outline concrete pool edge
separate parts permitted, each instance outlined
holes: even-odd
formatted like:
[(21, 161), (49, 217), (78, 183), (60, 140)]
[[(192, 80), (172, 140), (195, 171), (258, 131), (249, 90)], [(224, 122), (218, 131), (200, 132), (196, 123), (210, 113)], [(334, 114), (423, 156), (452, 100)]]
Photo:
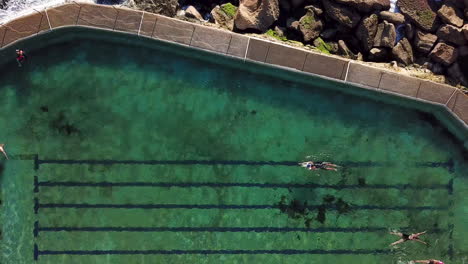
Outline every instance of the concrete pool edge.
[[(312, 52), (269, 41), (175, 19), (154, 14), (125, 8), (85, 3), (78, 3), (74, 2), (60, 5), (18, 18), (0, 26), (0, 50), (11, 47), (19, 41), (61, 28), (68, 27), (84, 27), (126, 33), (133, 35), (172, 43), (246, 61), (280, 68), (290, 72), (298, 72), (308, 75), (316, 76), (340, 83), (354, 86), (382, 94), (391, 95), (437, 106), (445, 112), (456, 121), (463, 132), (456, 133), (468, 149), (468, 133), (462, 133), (468, 131), (468, 97), (459, 90), (451, 86), (432, 82), (388, 71), (363, 64), (358, 62)], [(445, 125), (450, 122), (440, 116)]]

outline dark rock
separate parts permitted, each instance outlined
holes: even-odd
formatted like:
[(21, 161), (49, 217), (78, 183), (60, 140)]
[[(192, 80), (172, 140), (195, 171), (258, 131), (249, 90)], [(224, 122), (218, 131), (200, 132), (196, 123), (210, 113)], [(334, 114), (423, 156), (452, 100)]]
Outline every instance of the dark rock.
[(314, 12), (315, 15), (320, 16), (322, 15), (324, 11), (323, 11), (322, 7), (321, 9), (318, 5), (309, 5), (304, 7), (306, 10), (310, 10), (310, 11)]
[(361, 18), (361, 16), (356, 12), (348, 7), (336, 3), (329, 0), (322, 0), (326, 13), (334, 20), (343, 25), (344, 25), (349, 28), (354, 28), (359, 22)]
[(447, 74), (453, 79), (457, 81), (464, 86), (468, 86), (468, 82), (459, 65), (457, 62), (454, 62), (447, 70)]
[(291, 5), (289, 1), (287, 0), (280, 0), (279, 3), (280, 8), (286, 12), (287, 13), (291, 12)]
[(433, 63), (430, 68), (431, 71), (435, 74), (441, 75), (439, 74), (444, 74), (445, 70), (445, 68), (442, 64), (438, 63)]
[(408, 39), (411, 40), (414, 38), (415, 30), (414, 26), (410, 23), (406, 23), (405, 26), (405, 34)]
[(216, 24), (222, 27), (232, 31), (234, 27), (234, 18), (231, 14), (227, 14), (222, 7), (218, 6), (216, 6), (211, 12), (211, 16), (212, 16)]
[(6, 7), (8, 0), (0, 0), (0, 9), (4, 9)]
[(368, 60), (377, 62), (381, 62), (386, 61), (388, 57), (388, 53), (387, 49), (383, 48), (372, 48), (369, 52), (368, 56)]
[(367, 12), (365, 13), (375, 10), (388, 10), (390, 7), (390, 0), (336, 0), (336, 2), (347, 5), (353, 7), (362, 12)]
[(278, 0), (240, 0), (240, 4), (238, 10), (234, 19), (235, 27), (241, 30), (250, 29), (254, 29), (263, 32), (267, 30), (279, 17), (279, 4)]
[(382, 20), (386, 20), (397, 25), (402, 24), (405, 22), (405, 18), (403, 14), (386, 11), (381, 11), (379, 14), (379, 15)]
[(374, 44), (374, 39), (377, 32), (378, 20), (378, 19), (377, 15), (373, 14), (368, 17), (364, 18), (359, 25), (356, 32), (356, 36), (359, 40), (361, 43), (363, 50), (367, 52), (371, 49)]
[(300, 6), (304, 3), (305, 0), (290, 0), (291, 4), (293, 8), (296, 8)]
[(462, 47), (458, 47), (458, 53), (460, 57), (468, 56), (468, 46), (460, 46)]
[(334, 38), (338, 30), (335, 28), (330, 28), (328, 29), (327, 29), (321, 32), (320, 36), (325, 39), (329, 39)]
[(464, 35), (462, 29), (456, 27), (451, 25), (445, 25), (440, 27), (436, 34), (440, 39), (450, 42), (457, 45), (462, 45), (466, 44), (467, 40), (466, 40)]
[(462, 29), (463, 34), (464, 32), (465, 39), (467, 39), (468, 41), (468, 24), (465, 24)]
[(185, 11), (185, 16), (189, 17), (190, 18), (194, 18), (200, 20), (204, 20), (202, 16), (194, 6), (189, 6)]
[(435, 32), (437, 28), (439, 23), (437, 15), (434, 11), (435, 7), (430, 5), (431, 1), (425, 0), (398, 0), (397, 4), (403, 14), (407, 16), (412, 22), (422, 29), (426, 31)]
[(438, 11), (437, 13), (444, 23), (451, 24), (458, 27), (462, 27), (463, 25), (463, 13), (455, 6), (451, 4), (444, 4)]
[(413, 51), (410, 43), (406, 38), (402, 38), (392, 50), (392, 54), (395, 59), (396, 60), (400, 63), (404, 64), (405, 65), (409, 65), (413, 63), (414, 61)]
[(171, 17), (173, 17), (176, 15), (179, 4), (178, 5), (178, 0), (154, 0), (150, 1), (144, 0), (133, 0), (134, 3), (137, 8), (145, 11), (160, 14)]
[(462, 9), (466, 6), (465, 5), (463, 0), (445, 0), (444, 3), (445, 4), (447, 4), (455, 6), (457, 8)]
[(330, 53), (335, 54), (337, 54), (339, 49), (338, 44), (337, 42), (327, 42), (328, 45), (330, 49)]
[(434, 47), (429, 56), (434, 61), (442, 64), (446, 66), (450, 65), (455, 62), (458, 57), (458, 52), (456, 48), (455, 47), (445, 43), (441, 42)]
[(294, 31), (295, 32), (300, 32), (299, 27), (300, 23), (294, 18), (289, 18), (287, 21), (286, 25), (288, 30)]
[(339, 40), (338, 43), (338, 54), (342, 55), (343, 56), (348, 58), (355, 59), (356, 57), (356, 55), (351, 51), (343, 40)]
[(396, 37), (396, 33), (395, 26), (391, 23), (384, 21), (384, 22), (379, 24), (377, 30), (377, 32), (374, 39), (374, 47), (384, 47), (393, 48), (395, 45)]
[(437, 40), (437, 36), (429, 33), (423, 33), (422, 31), (418, 30), (417, 29), (415, 36), (414, 43), (415, 49), (425, 55), (429, 53)]
[(322, 21), (319, 19), (315, 18), (314, 13), (309, 11), (308, 13), (299, 20), (299, 29), (303, 36), (304, 42), (308, 42), (313, 40), (319, 36), (321, 31), (322, 31), (323, 25)]

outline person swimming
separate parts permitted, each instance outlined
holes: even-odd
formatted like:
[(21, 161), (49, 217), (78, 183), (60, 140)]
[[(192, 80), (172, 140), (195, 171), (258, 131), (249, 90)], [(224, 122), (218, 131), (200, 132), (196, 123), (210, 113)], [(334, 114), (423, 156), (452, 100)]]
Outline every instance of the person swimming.
[(6, 158), (7, 159), (9, 159), (5, 150), (4, 149), (5, 144), (0, 144), (0, 152), (2, 152)]
[(439, 260), (431, 259), (427, 260), (416, 260), (413, 262), (418, 263), (433, 264), (443, 264), (445, 263)]
[(20, 49), (17, 49), (16, 52), (17, 57), (16, 58), (17, 62), (19, 67), (22, 67), (22, 65), (25, 61), (26, 59), (26, 55), (24, 51)]
[(427, 245), (427, 243), (421, 240), (420, 240), (419, 236), (420, 236), (426, 233), (426, 231), (422, 232), (413, 234), (410, 235), (399, 232), (390, 232), (390, 234), (399, 236), (401, 239), (390, 244), (390, 246), (393, 246), (410, 240), (414, 241)]
[(328, 162), (318, 162), (309, 161), (305, 162), (299, 163), (300, 166), (305, 168), (309, 170), (319, 170), (317, 169), (332, 170), (337, 171), (338, 165)]

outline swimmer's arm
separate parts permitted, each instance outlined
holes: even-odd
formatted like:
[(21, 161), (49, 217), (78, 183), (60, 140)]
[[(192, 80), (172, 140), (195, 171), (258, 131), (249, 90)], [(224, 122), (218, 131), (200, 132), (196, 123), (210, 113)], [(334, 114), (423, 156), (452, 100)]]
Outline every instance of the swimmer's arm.
[(428, 231), (423, 231), (425, 232), (421, 232), (414, 235), (416, 236), (419, 236), (424, 234)]

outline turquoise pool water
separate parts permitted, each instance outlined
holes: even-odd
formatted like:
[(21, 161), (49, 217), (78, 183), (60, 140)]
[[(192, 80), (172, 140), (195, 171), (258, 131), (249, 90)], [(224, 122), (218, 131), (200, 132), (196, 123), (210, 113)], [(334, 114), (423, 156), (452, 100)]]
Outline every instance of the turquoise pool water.
[[(467, 258), (467, 155), (461, 144), (429, 114), (346, 93), (346, 89), (354, 88), (312, 77), (297, 83), (280, 77), (284, 72), (162, 43), (131, 38), (116, 40), (124, 35), (80, 29), (75, 31), (64, 30), (62, 38), (46, 45), (48, 36), (21, 44), (44, 46), (29, 53), (30, 61), (20, 69), (12, 59), (2, 67), (0, 89), (0, 137), (12, 159), (2, 163), (1, 188), (2, 207), (1, 211), (2, 241), (0, 248), (0, 263), (394, 263), (416, 259), (438, 258), (448, 263), (460, 263)], [(409, 242), (394, 248), (387, 246), (398, 238), (387, 233), (393, 230), (409, 232), (429, 231), (423, 238), (430, 246)], [(334, 162), (342, 166), (338, 172), (304, 170), (295, 164), (309, 159)]]

